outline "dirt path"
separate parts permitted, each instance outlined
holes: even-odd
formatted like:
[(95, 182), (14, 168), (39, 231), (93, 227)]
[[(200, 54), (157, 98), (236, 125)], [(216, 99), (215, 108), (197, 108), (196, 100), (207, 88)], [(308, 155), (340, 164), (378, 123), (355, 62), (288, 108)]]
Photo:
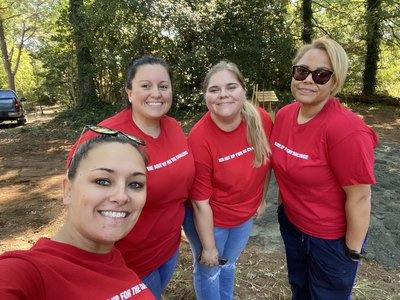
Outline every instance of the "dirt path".
[(61, 183), (64, 172), (64, 163), (67, 151), (73, 139), (67, 138), (70, 134), (64, 128), (50, 128), (46, 125), (54, 118), (53, 109), (45, 111), (45, 116), (39, 113), (30, 113), (28, 124), (20, 128), (9, 124), (0, 124), (0, 167), (1, 171), (0, 176), (0, 253), (10, 249), (22, 249), (29, 248), (36, 239), (41, 236), (51, 236), (58, 227), (64, 215), (64, 210), (61, 199)]

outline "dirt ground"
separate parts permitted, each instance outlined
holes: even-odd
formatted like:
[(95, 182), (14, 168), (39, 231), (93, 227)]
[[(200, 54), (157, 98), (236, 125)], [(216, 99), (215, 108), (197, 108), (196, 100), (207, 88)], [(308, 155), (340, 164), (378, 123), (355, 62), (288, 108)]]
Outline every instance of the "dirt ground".
[[(80, 132), (73, 132), (63, 125), (53, 123), (53, 117), (58, 112), (53, 108), (46, 108), (43, 115), (38, 111), (31, 111), (28, 116), (29, 120), (26, 126), (18, 127), (8, 124), (0, 124), (0, 253), (13, 249), (27, 249), (41, 236), (52, 236), (62, 223), (65, 213), (61, 199), (61, 181), (65, 171), (64, 166), (67, 153), (74, 140), (79, 136)], [(352, 109), (359, 113), (380, 135), (380, 144), (376, 151), (376, 163), (375, 167), (378, 184), (373, 187), (373, 210), (367, 248), (367, 257), (361, 264), (353, 299), (400, 299), (400, 118), (400, 107), (384, 106), (373, 107), (362, 105)], [(284, 252), (278, 229), (275, 213), (276, 185), (273, 181), (268, 197), (268, 214), (255, 224), (250, 241), (238, 263), (235, 293), (235, 299), (290, 299), (290, 292), (287, 281)], [(192, 268), (190, 251), (187, 242), (183, 238), (179, 263), (173, 279), (165, 292), (164, 299), (194, 299), (191, 277)]]

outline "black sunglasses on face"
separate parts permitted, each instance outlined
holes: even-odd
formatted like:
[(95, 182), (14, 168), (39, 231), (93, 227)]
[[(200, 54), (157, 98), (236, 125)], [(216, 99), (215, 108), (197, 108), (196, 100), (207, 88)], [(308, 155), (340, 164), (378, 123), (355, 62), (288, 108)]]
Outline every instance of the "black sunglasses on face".
[(292, 67), (292, 76), (295, 80), (300, 81), (302, 81), (306, 79), (311, 72), (312, 76), (312, 79), (316, 84), (323, 85), (327, 83), (330, 79), (332, 75), (335, 72), (325, 69), (317, 69), (313, 71), (312, 71), (307, 68), (303, 66), (296, 65)]
[(141, 139), (137, 137), (111, 128), (100, 126), (89, 125), (85, 125), (84, 130), (83, 128), (82, 135), (86, 128), (98, 134), (105, 135), (111, 135), (113, 136), (122, 135), (139, 145), (145, 146), (146, 142)]

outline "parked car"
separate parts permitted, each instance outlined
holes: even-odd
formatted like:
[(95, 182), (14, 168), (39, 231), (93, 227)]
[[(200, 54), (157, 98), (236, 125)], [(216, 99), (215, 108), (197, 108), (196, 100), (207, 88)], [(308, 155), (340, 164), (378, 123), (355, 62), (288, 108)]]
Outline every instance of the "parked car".
[(27, 100), (24, 98), (19, 98), (14, 90), (0, 90), (0, 123), (4, 121), (17, 121), (18, 125), (24, 125), (27, 121), (26, 111), (23, 106), (22, 102)]

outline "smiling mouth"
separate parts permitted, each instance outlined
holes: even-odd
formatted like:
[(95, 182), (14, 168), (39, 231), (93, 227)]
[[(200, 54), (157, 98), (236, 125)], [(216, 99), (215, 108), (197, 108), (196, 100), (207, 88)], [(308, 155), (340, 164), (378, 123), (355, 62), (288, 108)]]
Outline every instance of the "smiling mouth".
[(154, 107), (159, 107), (163, 105), (163, 102), (146, 102), (147, 105)]
[(126, 212), (109, 211), (99, 211), (101, 215), (105, 216), (105, 217), (121, 219), (121, 218), (125, 218), (130, 214)]
[(307, 88), (299, 88), (300, 91), (308, 93), (314, 93), (315, 91), (311, 89)]

